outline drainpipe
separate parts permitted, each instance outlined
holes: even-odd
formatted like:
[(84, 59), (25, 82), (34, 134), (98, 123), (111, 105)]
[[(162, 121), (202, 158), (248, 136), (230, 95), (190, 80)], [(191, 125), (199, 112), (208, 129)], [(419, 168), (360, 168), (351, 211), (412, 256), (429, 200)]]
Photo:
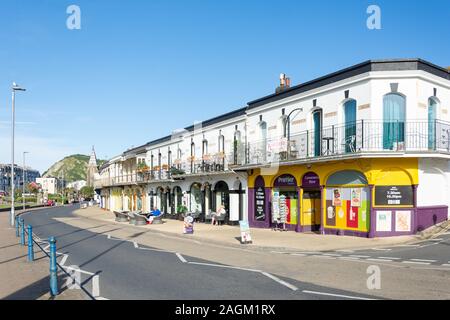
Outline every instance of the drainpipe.
[(370, 210), (369, 217), (370, 221), (369, 232), (369, 238), (373, 238), (375, 237), (376, 225), (376, 218), (375, 214), (376, 214), (375, 210), (373, 208), (373, 195), (374, 185), (369, 185), (369, 200)]

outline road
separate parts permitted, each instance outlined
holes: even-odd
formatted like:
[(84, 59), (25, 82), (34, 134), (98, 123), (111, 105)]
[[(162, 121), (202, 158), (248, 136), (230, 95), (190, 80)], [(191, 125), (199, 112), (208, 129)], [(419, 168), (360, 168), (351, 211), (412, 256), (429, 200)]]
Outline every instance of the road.
[[(440, 241), (431, 241), (408, 247), (398, 247), (373, 250), (362, 250), (351, 252), (284, 253), (276, 252), (259, 252), (185, 240), (136, 228), (82, 218), (73, 214), (75, 207), (68, 206), (43, 210), (23, 215), (26, 224), (33, 225), (35, 234), (41, 239), (56, 236), (60, 264), (82, 270), (81, 279), (84, 287), (97, 299), (173, 299), (178, 300), (215, 299), (219, 300), (236, 299), (273, 299), (277, 300), (316, 299), (443, 298), (450, 298), (449, 235), (443, 235)], [(382, 269), (382, 288), (373, 291), (367, 287), (367, 266), (376, 264)]]

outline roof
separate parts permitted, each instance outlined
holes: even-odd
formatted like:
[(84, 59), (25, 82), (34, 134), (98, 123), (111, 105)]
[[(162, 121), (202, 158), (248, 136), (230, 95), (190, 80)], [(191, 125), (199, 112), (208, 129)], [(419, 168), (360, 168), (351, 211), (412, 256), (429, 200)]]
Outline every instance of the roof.
[(273, 94), (248, 102), (249, 109), (255, 108), (262, 105), (289, 97), (301, 93), (308, 91), (339, 81), (365, 73), (373, 71), (395, 71), (418, 70), (425, 71), (447, 80), (450, 80), (450, 72), (446, 69), (421, 59), (390, 59), (388, 60), (369, 60), (364, 62), (338, 71), (292, 87), (281, 92)]
[[(329, 74), (292, 87), (283, 91), (265, 96), (247, 103), (248, 106), (221, 115), (202, 122), (202, 126), (208, 126), (246, 114), (246, 110), (252, 109), (268, 103), (280, 100), (301, 93), (305, 92), (330, 84), (372, 71), (394, 71), (421, 70), (450, 81), (450, 70), (436, 65), (424, 60), (417, 58), (413, 59), (396, 59), (374, 60), (369, 60), (341, 70)], [(169, 135), (149, 142), (143, 145), (125, 151), (123, 155), (137, 154), (145, 151), (148, 147), (172, 140), (173, 135)], [(196, 125), (192, 125), (183, 129), (188, 131), (193, 131)]]

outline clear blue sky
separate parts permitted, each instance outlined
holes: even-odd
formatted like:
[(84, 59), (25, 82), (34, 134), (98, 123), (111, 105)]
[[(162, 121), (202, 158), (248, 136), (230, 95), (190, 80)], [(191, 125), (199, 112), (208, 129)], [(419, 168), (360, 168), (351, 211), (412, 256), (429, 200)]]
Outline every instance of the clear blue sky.
[[(10, 162), (10, 86), (13, 80), (29, 89), (17, 97), (17, 157), (21, 158), (22, 150), (30, 151), (29, 164), (41, 171), (67, 154), (90, 152), (91, 145), (95, 145), (99, 158), (114, 156), (132, 145), (136, 146), (170, 133), (172, 129), (188, 126), (197, 120), (203, 120), (243, 106), (249, 101), (273, 92), (280, 72), (288, 73), (294, 85), (369, 59), (419, 57), (443, 66), (450, 66), (450, 0), (408, 1), (319, 1), (284, 1), (228, 0), (224, 1), (114, 0), (43, 0), (1, 1), (0, 5), (0, 162)], [(81, 30), (67, 30), (66, 25), (66, 8), (73, 3), (81, 7)], [(370, 30), (366, 28), (367, 8), (371, 3), (381, 7), (382, 30)]]

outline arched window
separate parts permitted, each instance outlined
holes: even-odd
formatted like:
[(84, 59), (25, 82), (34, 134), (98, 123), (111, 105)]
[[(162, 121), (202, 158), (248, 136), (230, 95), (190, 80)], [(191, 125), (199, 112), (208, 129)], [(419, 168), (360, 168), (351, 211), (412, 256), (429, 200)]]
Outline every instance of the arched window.
[(403, 145), (405, 140), (405, 125), (406, 103), (406, 99), (401, 95), (397, 93), (391, 93), (384, 96), (383, 103), (383, 149), (396, 150), (403, 149)]
[(320, 156), (322, 153), (321, 147), (322, 145), (322, 109), (318, 109), (313, 111), (312, 115), (313, 121), (313, 127), (314, 147), (314, 156)]
[(344, 103), (344, 111), (345, 133), (345, 152), (356, 152), (356, 104), (357, 106), (356, 100), (349, 100)]
[(180, 170), (181, 170), (181, 165), (182, 153), (182, 149), (181, 151), (180, 147), (178, 147), (177, 152), (177, 169)]
[(241, 132), (236, 128), (235, 132), (234, 133), (233, 152), (233, 156), (234, 164), (241, 164), (241, 160), (242, 158), (241, 154), (242, 146), (241, 136)]
[(190, 170), (192, 174), (194, 171), (194, 167), (195, 151), (195, 144), (192, 140), (191, 145), (191, 151), (190, 166)]
[(169, 171), (172, 166), (172, 153), (170, 149), (168, 151), (168, 165)]
[(219, 153), (219, 157), (222, 167), (224, 167), (225, 159), (225, 143), (224, 134), (223, 136), (221, 132), (220, 133), (218, 140)]
[(259, 132), (260, 144), (257, 151), (258, 155), (258, 162), (266, 162), (267, 158), (267, 124), (264, 120), (259, 123)]
[(193, 212), (200, 213), (202, 210), (201, 205), (202, 201), (201, 188), (201, 184), (199, 183), (194, 183), (191, 185), (190, 192), (190, 211)]
[(431, 97), (428, 101), (428, 148), (433, 151), (436, 147), (436, 128), (437, 112), (437, 108), (438, 104), (436, 99)]

